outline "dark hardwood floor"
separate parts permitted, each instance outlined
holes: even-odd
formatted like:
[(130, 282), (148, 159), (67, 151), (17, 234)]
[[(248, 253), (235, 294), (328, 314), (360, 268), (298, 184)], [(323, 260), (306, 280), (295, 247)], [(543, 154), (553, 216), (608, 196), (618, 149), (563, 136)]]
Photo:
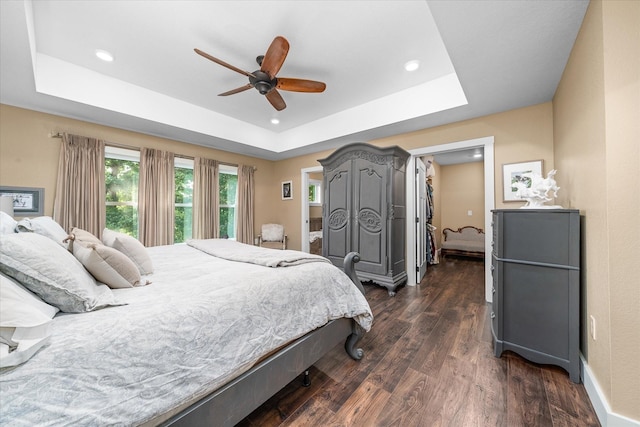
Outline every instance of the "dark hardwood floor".
[(419, 286), (401, 288), (394, 297), (389, 297), (385, 289), (370, 285), (365, 286), (366, 294), (374, 314), (374, 328), (360, 341), (366, 356), (360, 361), (351, 360), (340, 345), (322, 358), (310, 369), (311, 387), (301, 387), (301, 377), (291, 383), (241, 422), (238, 426), (463, 426), (599, 426), (598, 420), (582, 384), (573, 384), (564, 369), (529, 362), (509, 351), (498, 358), (493, 357), (489, 319), (490, 306), (484, 302), (484, 270), (482, 261), (450, 257), (431, 268)]

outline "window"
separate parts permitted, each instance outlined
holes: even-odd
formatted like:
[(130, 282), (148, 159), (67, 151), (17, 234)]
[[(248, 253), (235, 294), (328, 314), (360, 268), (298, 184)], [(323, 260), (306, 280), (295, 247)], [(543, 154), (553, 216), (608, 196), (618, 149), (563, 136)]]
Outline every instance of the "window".
[(238, 180), (236, 167), (225, 165), (219, 165), (219, 226), (220, 224), (219, 233), (220, 238), (227, 238), (235, 240), (236, 236), (237, 210), (236, 208), (237, 194), (237, 186)]
[(138, 233), (138, 211), (137, 207), (138, 197), (139, 162), (139, 152), (111, 147), (105, 147), (105, 173), (106, 195), (106, 227), (136, 237)]
[(193, 168), (194, 163), (192, 159), (175, 158), (175, 169), (174, 167), (175, 178), (174, 239), (174, 243), (180, 243), (192, 238), (193, 204), (193, 188), (194, 184), (193, 177)]
[[(106, 146), (105, 151), (106, 216), (106, 227), (138, 238), (138, 192), (140, 155), (139, 151)], [(193, 169), (193, 159), (175, 158), (175, 206), (174, 243), (180, 243), (192, 237)]]
[(322, 182), (318, 180), (309, 180), (309, 206), (321, 206), (322, 202)]
[[(105, 151), (106, 216), (106, 227), (138, 238), (138, 188), (140, 155), (139, 151), (106, 146)], [(180, 243), (192, 238), (193, 208), (193, 171), (194, 163), (192, 159), (175, 157), (175, 205), (174, 243)], [(236, 202), (237, 198), (237, 167), (221, 165), (219, 170), (220, 208), (219, 231), (220, 237), (235, 239), (237, 218)]]

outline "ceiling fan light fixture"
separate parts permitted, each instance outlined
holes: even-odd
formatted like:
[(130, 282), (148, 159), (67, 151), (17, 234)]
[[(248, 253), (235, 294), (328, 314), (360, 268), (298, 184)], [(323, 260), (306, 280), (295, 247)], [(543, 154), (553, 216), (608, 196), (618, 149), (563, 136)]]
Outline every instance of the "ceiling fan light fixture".
[(114, 55), (109, 52), (105, 50), (100, 49), (96, 49), (95, 51), (95, 55), (100, 59), (106, 62), (113, 62), (114, 60)]
[(404, 66), (405, 70), (410, 72), (412, 71), (416, 71), (420, 66), (420, 61), (418, 60), (413, 60), (406, 62)]

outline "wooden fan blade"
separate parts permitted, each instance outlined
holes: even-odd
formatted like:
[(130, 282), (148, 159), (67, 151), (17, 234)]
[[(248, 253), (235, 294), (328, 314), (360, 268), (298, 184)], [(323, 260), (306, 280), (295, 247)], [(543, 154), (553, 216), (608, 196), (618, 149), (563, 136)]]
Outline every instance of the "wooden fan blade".
[(251, 84), (247, 84), (247, 85), (228, 91), (220, 94), (217, 96), (226, 96), (234, 94), (245, 91), (252, 88), (253, 87)]
[(286, 108), (286, 104), (285, 102), (277, 90), (274, 88), (269, 92), (265, 95), (267, 99), (276, 110), (280, 111)]
[(198, 54), (214, 62), (227, 68), (249, 77), (255, 77), (254, 75), (246, 71), (240, 69), (223, 61), (208, 54), (194, 47), (194, 51)]
[(326, 87), (326, 83), (315, 81), (302, 79), (290, 78), (277, 78), (277, 88), (282, 90), (298, 92), (304, 92), (319, 93), (324, 91)]
[(269, 75), (272, 80), (274, 78), (280, 69), (289, 51), (289, 43), (283, 36), (277, 36), (270, 45), (262, 61), (261, 70)]

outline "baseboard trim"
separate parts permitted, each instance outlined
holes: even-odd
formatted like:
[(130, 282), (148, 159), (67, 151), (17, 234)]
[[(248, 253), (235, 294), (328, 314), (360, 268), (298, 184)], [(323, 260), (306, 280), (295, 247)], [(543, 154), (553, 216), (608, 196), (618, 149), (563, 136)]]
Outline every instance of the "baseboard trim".
[(627, 417), (612, 412), (611, 408), (598, 383), (582, 354), (580, 355), (582, 370), (582, 380), (590, 400), (593, 406), (600, 423), (602, 427), (640, 427), (640, 421), (631, 419)]

